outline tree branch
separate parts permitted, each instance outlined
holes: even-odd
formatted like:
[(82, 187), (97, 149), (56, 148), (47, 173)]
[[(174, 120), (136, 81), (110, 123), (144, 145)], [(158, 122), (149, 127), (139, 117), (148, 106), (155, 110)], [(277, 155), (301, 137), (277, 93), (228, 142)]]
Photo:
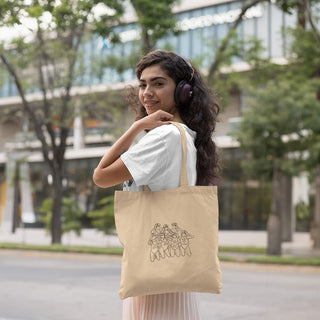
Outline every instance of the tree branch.
[(49, 157), (49, 148), (43, 132), (41, 128), (41, 125), (38, 120), (35, 112), (32, 108), (27, 100), (26, 100), (24, 91), (15, 70), (11, 64), (3, 53), (2, 52), (0, 56), (3, 63), (6, 67), (9, 73), (13, 78), (20, 96), (21, 98), (23, 107), (26, 112), (30, 117), (34, 127), (35, 131), (36, 134), (41, 143), (43, 156), (46, 162), (52, 167), (52, 162)]
[(216, 73), (222, 61), (222, 55), (225, 51), (231, 39), (233, 31), (235, 30), (242, 21), (243, 18), (247, 11), (252, 7), (260, 3), (264, 2), (268, 2), (271, 0), (254, 0), (242, 7), (241, 11), (238, 17), (233, 23), (231, 27), (229, 29), (227, 35), (222, 41), (217, 51), (215, 60), (209, 68), (208, 77), (209, 82), (211, 82), (215, 73)]
[[(65, 87), (65, 93), (62, 97), (63, 105), (62, 105), (60, 121), (63, 125), (60, 128), (60, 142), (59, 149), (56, 155), (58, 159), (63, 160), (66, 147), (66, 141), (69, 131), (69, 125), (64, 123), (70, 114), (70, 110), (68, 110), (70, 99), (71, 101), (70, 91), (72, 86), (72, 82), (74, 77), (74, 72), (76, 61), (76, 54), (73, 54), (72, 58), (70, 59), (67, 79), (68, 79), (67, 83)], [(85, 24), (83, 24), (79, 30), (78, 35), (74, 34), (69, 38), (77, 40), (75, 42), (71, 41), (70, 44), (71, 48), (73, 45), (73, 51), (78, 52), (81, 43), (85, 28)]]
[(313, 20), (312, 14), (310, 6), (310, 1), (307, 0), (306, 3), (306, 10), (308, 21), (309, 22), (312, 29), (314, 33), (316, 39), (320, 44), (320, 33), (315, 24)]
[[(47, 60), (48, 62), (48, 58), (44, 50), (45, 46), (40, 30), (38, 30), (37, 35), (40, 44), (39, 49), (38, 69), (40, 88), (42, 92), (43, 100), (43, 105), (45, 120), (45, 125), (49, 134), (52, 146), (53, 152), (55, 152), (56, 146), (55, 133), (52, 125), (52, 121), (48, 122), (48, 119), (51, 117), (50, 112), (50, 104), (47, 98), (47, 91), (44, 78), (43, 71), (42, 67), (48, 65)], [(48, 72), (48, 77), (50, 77), (50, 72)]]

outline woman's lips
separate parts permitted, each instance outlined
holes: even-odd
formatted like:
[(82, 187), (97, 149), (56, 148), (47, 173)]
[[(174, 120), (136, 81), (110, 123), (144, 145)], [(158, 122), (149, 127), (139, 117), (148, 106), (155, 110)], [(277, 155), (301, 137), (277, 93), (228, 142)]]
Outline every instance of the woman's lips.
[(145, 101), (144, 104), (146, 108), (150, 108), (154, 107), (157, 103), (157, 101)]

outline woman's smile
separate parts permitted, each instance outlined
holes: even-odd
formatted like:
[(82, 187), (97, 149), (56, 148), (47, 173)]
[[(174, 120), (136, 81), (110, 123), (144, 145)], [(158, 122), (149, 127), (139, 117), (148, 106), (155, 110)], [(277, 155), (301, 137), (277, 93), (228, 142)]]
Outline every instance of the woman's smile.
[(152, 107), (158, 103), (158, 101), (154, 100), (144, 100), (144, 103), (145, 107), (149, 108), (147, 107)]

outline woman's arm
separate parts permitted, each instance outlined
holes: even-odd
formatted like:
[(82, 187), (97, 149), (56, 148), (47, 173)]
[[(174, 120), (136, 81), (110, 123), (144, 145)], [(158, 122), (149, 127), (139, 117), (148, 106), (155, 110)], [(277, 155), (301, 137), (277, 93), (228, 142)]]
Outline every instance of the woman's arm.
[(120, 156), (129, 149), (135, 138), (142, 130), (151, 130), (157, 127), (165, 124), (169, 124), (173, 117), (174, 116), (164, 111), (160, 110), (133, 123), (129, 129), (119, 138), (109, 151), (101, 160), (94, 172), (93, 179), (94, 183), (100, 187), (104, 188), (119, 184), (132, 178), (131, 174), (121, 159)]

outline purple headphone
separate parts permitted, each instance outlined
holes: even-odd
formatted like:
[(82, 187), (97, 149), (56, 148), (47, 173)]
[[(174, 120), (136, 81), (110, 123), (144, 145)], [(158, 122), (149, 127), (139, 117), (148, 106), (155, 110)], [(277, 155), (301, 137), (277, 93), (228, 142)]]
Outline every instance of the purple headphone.
[(190, 69), (190, 76), (189, 80), (182, 80), (177, 84), (174, 95), (174, 99), (177, 105), (181, 105), (183, 106), (189, 104), (192, 98), (193, 93), (193, 89), (191, 83), (193, 79), (195, 71), (189, 61), (181, 56), (179, 56), (185, 63)]

